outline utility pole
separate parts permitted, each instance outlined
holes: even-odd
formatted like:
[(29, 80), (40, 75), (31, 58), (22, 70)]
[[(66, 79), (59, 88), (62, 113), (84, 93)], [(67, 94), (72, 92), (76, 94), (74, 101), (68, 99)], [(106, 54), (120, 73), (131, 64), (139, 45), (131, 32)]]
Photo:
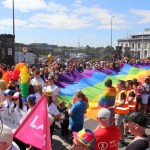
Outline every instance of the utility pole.
[(111, 52), (110, 51), (111, 57), (112, 60), (112, 21), (115, 16), (112, 16), (111, 19), (111, 46), (110, 50)]
[(14, 5), (14, 0), (12, 0), (13, 10), (12, 14), (13, 12), (13, 46), (14, 56), (15, 54), (15, 18)]

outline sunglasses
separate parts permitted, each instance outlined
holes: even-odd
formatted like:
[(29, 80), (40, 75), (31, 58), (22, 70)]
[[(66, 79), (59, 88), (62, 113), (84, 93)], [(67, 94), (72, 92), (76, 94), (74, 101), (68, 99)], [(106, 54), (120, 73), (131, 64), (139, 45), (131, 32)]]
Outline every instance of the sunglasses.
[(19, 98), (16, 98), (12, 100), (16, 101), (19, 100), (17, 99)]
[(48, 78), (48, 80), (53, 80), (53, 78)]

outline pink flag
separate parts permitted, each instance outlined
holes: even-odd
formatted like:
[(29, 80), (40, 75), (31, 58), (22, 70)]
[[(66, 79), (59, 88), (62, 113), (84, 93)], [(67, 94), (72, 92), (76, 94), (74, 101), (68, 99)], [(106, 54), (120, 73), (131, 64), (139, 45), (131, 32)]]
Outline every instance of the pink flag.
[(43, 95), (38, 102), (31, 111), (25, 119), (17, 129), (14, 134), (15, 137), (21, 141), (25, 143), (33, 146), (42, 150), (52, 150), (50, 136), (49, 123), (48, 119), (47, 102), (45, 95)]

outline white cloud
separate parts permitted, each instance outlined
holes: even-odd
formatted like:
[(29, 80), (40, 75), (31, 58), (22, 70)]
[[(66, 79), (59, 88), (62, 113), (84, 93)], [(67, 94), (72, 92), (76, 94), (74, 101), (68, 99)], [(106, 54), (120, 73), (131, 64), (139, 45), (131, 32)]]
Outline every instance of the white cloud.
[(149, 24), (150, 22), (150, 10), (134, 9), (132, 9), (131, 12), (132, 13), (142, 18), (136, 23), (143, 24)]
[[(113, 13), (109, 10), (101, 8), (102, 7), (94, 6), (88, 7), (82, 4), (82, 0), (75, 0), (75, 3), (79, 3), (76, 5), (66, 6), (52, 1), (46, 4), (47, 3), (43, 0), (15, 0), (15, 8), (21, 11), (22, 12), (28, 12), (32, 10), (40, 10), (44, 11), (41, 14), (40, 12), (36, 13), (36, 11), (34, 13), (31, 17), (27, 18), (22, 18), (27, 21), (25, 22), (20, 20), (20, 23), (16, 21), (18, 26), (21, 23), (23, 23), (23, 27), (35, 28), (38, 27), (46, 28), (67, 29), (73, 29), (86, 28), (91, 27), (89, 28), (106, 29), (110, 29), (110, 22), (112, 15), (113, 15), (117, 16), (113, 19), (114, 29), (126, 29), (129, 27), (128, 23), (125, 19), (124, 15), (116, 14), (118, 13)], [(12, 8), (11, 3), (12, 1), (8, 0), (4, 0), (2, 3), (5, 7), (10, 8)], [(18, 18), (19, 14), (17, 14)]]
[(33, 16), (30, 20), (31, 23), (34, 24), (39, 27), (53, 28), (60, 29), (76, 29), (84, 27), (90, 27), (91, 25), (86, 19), (86, 18), (81, 19), (76, 17), (77, 16), (72, 15), (70, 16), (66, 14), (51, 14), (53, 15), (45, 14), (37, 14)]
[[(36, 10), (43, 9), (47, 8), (47, 5), (44, 0), (14, 0), (15, 9), (16, 9), (22, 12), (28, 12), (32, 10)], [(4, 5), (4, 7), (12, 9), (12, 0), (3, 0), (2, 5)]]
[[(37, 14), (31, 17), (30, 21), (37, 26), (49, 28), (66, 29), (74, 29), (85, 28), (89, 27), (101, 29), (110, 29), (110, 23), (112, 15), (112, 13), (109, 11), (105, 9), (103, 9), (99, 7), (91, 7), (89, 8), (85, 6), (77, 6), (70, 8), (70, 9), (66, 7), (59, 7), (58, 11), (55, 10), (55, 13), (45, 13)], [(113, 15), (117, 16), (113, 19), (114, 29), (128, 29), (129, 27), (128, 22), (125, 20), (123, 15), (117, 14), (113, 14)]]
[(68, 12), (68, 8), (66, 6), (59, 4), (58, 4), (54, 2), (49, 2), (47, 6), (47, 10), (50, 12), (58, 12), (56, 13), (61, 12)]
[[(7, 29), (11, 28), (13, 25), (12, 19), (1, 19), (0, 22), (0, 27), (3, 27)], [(15, 21), (15, 25), (18, 27), (26, 27), (27, 23), (27, 21), (20, 20), (16, 19)]]

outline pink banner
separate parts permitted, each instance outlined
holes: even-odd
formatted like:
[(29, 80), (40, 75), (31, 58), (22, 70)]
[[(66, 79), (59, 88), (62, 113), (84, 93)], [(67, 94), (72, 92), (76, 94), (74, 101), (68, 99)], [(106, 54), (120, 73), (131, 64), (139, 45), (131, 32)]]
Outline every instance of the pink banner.
[(47, 102), (45, 95), (43, 95), (38, 102), (31, 111), (25, 119), (17, 129), (15, 133), (14, 134), (15, 137), (21, 141), (25, 143), (33, 146), (42, 150), (52, 150), (50, 136), (49, 123), (48, 119)]

